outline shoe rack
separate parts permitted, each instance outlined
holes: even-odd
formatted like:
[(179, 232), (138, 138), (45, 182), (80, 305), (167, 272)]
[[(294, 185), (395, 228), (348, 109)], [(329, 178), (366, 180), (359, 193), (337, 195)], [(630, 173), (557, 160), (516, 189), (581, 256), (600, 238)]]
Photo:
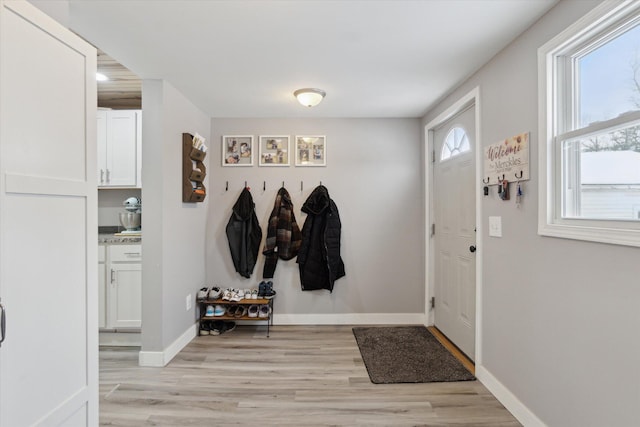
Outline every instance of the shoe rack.
[(182, 201), (185, 203), (192, 203), (203, 202), (206, 196), (206, 189), (203, 183), (206, 176), (206, 168), (203, 163), (206, 153), (193, 147), (193, 135), (183, 132), (182, 137), (183, 179), (183, 192)]
[[(211, 300), (207, 299), (199, 301), (198, 302), (200, 306), (200, 316), (199, 323), (203, 321), (213, 321), (217, 320), (228, 321), (263, 321), (267, 322), (267, 338), (269, 337), (270, 327), (273, 323), (273, 303), (275, 298), (268, 299), (264, 298), (260, 298), (256, 299), (243, 299), (239, 301), (232, 301), (220, 299)], [(226, 308), (234, 305), (243, 306), (247, 309), (247, 314), (243, 316), (239, 317), (227, 315), (226, 310), (224, 315), (220, 316), (206, 316), (206, 308), (208, 304), (213, 306), (220, 305)], [(265, 305), (269, 306), (269, 315), (266, 317), (248, 317), (248, 307), (254, 305), (260, 306)], [(200, 326), (197, 330), (200, 331)]]

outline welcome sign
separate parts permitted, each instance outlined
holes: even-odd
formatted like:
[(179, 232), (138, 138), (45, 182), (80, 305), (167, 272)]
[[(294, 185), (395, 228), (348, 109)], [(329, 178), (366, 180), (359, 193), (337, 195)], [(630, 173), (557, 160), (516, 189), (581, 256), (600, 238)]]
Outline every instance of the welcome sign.
[(510, 181), (529, 180), (529, 133), (523, 133), (485, 147), (484, 152), (484, 165), (483, 182), (487, 185), (496, 185), (502, 180)]

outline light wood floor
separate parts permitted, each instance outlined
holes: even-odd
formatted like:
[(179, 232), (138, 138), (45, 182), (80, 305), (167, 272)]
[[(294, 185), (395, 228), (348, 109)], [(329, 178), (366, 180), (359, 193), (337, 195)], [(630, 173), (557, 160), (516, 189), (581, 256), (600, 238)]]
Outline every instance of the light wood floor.
[(513, 416), (478, 382), (376, 385), (370, 382), (350, 326), (273, 326), (270, 338), (266, 338), (264, 326), (239, 326), (236, 330), (223, 335), (197, 337), (164, 368), (137, 367), (138, 349), (103, 348), (100, 353), (100, 424), (120, 426), (330, 426), (520, 426)]

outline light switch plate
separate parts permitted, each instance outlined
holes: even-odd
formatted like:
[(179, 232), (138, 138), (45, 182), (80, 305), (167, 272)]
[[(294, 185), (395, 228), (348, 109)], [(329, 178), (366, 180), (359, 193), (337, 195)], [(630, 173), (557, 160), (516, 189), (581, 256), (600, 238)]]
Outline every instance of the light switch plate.
[(501, 216), (490, 216), (489, 219), (489, 236), (494, 237), (502, 237), (502, 231)]

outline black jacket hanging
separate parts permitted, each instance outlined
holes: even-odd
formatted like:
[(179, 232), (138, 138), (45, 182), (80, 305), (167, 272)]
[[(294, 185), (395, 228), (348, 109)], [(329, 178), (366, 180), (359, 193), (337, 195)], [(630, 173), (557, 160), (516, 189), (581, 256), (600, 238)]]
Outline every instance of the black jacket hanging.
[(233, 207), (233, 211), (226, 228), (226, 232), (233, 261), (236, 271), (242, 276), (246, 278), (250, 277), (255, 266), (262, 237), (262, 232), (255, 211), (255, 206), (251, 194), (247, 188), (244, 188), (236, 203)]
[(299, 267), (302, 290), (313, 290), (322, 289), (333, 290), (335, 280), (345, 276), (344, 266), (340, 253), (341, 222), (339, 216), (338, 210), (333, 200), (330, 199), (327, 188), (321, 185), (314, 189), (303, 205), (301, 210), (308, 214), (302, 229), (302, 241), (297, 260)]
[(277, 194), (273, 209), (270, 216), (267, 232), (267, 236), (263, 253), (266, 257), (263, 272), (263, 278), (273, 278), (278, 259), (289, 260), (293, 258), (297, 255), (301, 242), (301, 233), (295, 218), (292, 201), (290, 196), (286, 189), (282, 186)]

